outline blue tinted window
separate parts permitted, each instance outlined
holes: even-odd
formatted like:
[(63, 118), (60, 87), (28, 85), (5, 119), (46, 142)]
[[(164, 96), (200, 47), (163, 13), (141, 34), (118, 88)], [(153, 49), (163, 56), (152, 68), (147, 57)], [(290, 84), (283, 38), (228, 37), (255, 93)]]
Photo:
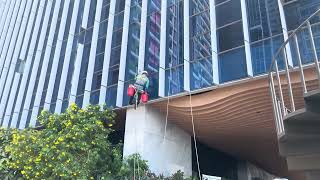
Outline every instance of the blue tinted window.
[(244, 40), (243, 33), (242, 22), (238, 22), (238, 23), (233, 24), (223, 28), (217, 30), (218, 46), (218, 51), (220, 52), (224, 51), (240, 46), (244, 45)]
[[(320, 3), (320, 1), (318, 0), (298, 0), (300, 1), (295, 1), (292, 3), (288, 4), (284, 6), (285, 13), (287, 25), (288, 30), (292, 30), (295, 29), (312, 14), (318, 9), (319, 9)], [(316, 16), (318, 17), (311, 19), (312, 23), (317, 22), (319, 22), (320, 18), (319, 19), (320, 15)]]
[(210, 18), (209, 11), (205, 11), (201, 13), (196, 15), (192, 16), (190, 20), (190, 32), (193, 34), (204, 33), (210, 31)]
[(99, 103), (99, 100), (100, 90), (95, 90), (91, 92), (90, 97), (90, 104), (91, 104), (95, 105)]
[(184, 70), (182, 65), (171, 68), (165, 72), (166, 83), (165, 88), (165, 95), (173, 95), (179, 93), (183, 91), (183, 84), (184, 78), (183, 74)]
[[(183, 91), (183, 78), (184, 72), (183, 65), (184, 61), (183, 54), (183, 30), (184, 32), (183, 25), (183, 21), (180, 20), (183, 19), (183, 1), (175, 1), (168, 7), (167, 12), (167, 31), (166, 35), (167, 39), (166, 44), (166, 63), (165, 67), (168, 69), (165, 72), (165, 94), (170, 95), (178, 93)], [(203, 3), (205, 3), (204, 1), (200, 1)], [(201, 2), (197, 1), (195, 2)], [(191, 6), (194, 7), (196, 6)]]
[(244, 48), (238, 48), (240, 49), (233, 50), (229, 52), (225, 53), (219, 55), (219, 68), (220, 82), (225, 82), (233, 80), (235, 80), (243, 78), (247, 76), (246, 61), (245, 52)]
[(191, 13), (192, 15), (201, 13), (202, 12), (208, 10), (210, 6), (209, 4), (209, 0), (198, 0), (194, 1), (190, 1), (190, 6), (192, 9)]
[(191, 57), (191, 61), (192, 61), (205, 58), (211, 56), (211, 40), (210, 33), (205, 33), (207, 34), (201, 34), (192, 38), (191, 41), (191, 45), (190, 43), (191, 49), (191, 54), (190, 52)]
[(271, 48), (272, 47), (270, 38), (267, 40), (257, 43), (251, 45), (251, 51), (252, 63), (254, 75), (260, 74), (268, 72), (272, 57), (272, 53)]
[(109, 14), (110, 4), (107, 4), (102, 7), (100, 22), (101, 21), (103, 21), (109, 18)]
[(247, 6), (248, 17), (250, 38), (251, 42), (259, 40), (275, 35), (282, 33), (282, 31), (279, 11), (278, 8), (278, 4), (277, 0), (272, 0), (267, 2), (263, 0), (264, 1), (258, 0), (246, 0)]
[(147, 28), (145, 52), (145, 64), (144, 66), (145, 70), (149, 72), (149, 74), (153, 74), (149, 77), (150, 81), (150, 86), (149, 90), (150, 98), (156, 98), (158, 95), (158, 78), (159, 78), (157, 74), (158, 74), (160, 53), (160, 36), (161, 20), (161, 16), (160, 12), (161, 8), (161, 1), (159, 0), (150, 0), (150, 3), (148, 7)]
[(198, 61), (192, 62), (191, 63), (191, 85), (190, 83), (191, 87), (192, 90), (206, 87), (211, 86), (213, 81), (212, 76), (212, 62), (211, 57), (207, 57), (209, 58), (202, 59)]
[[(269, 71), (272, 59), (274, 55), (278, 50), (283, 43), (283, 35), (281, 34), (279, 35), (274, 37), (263, 41), (252, 44), (251, 45), (251, 51), (252, 63), (254, 75), (265, 73)], [(282, 55), (279, 57), (282, 58)], [(281, 60), (279, 62), (283, 60), (281, 58)]]
[(216, 13), (217, 27), (220, 27), (225, 25), (236, 21), (241, 20), (241, 7), (240, 0), (232, 0), (218, 6), (216, 6)]
[(105, 102), (108, 107), (116, 107), (116, 99), (117, 89), (117, 85), (112, 85), (114, 86), (109, 86), (107, 89), (106, 93), (106, 97)]

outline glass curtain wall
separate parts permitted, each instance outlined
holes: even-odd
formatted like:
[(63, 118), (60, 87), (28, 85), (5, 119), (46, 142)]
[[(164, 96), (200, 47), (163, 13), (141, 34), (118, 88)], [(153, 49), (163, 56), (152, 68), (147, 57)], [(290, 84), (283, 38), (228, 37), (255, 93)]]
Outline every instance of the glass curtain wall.
[(209, 0), (191, 0), (190, 3), (190, 84), (191, 90), (207, 87), (212, 85), (213, 81), (212, 74), (213, 76), (212, 63), (212, 53), (211, 38), (210, 17)]
[(90, 8), (88, 22), (87, 29), (80, 28), (80, 40), (84, 46), (83, 54), (81, 64), (80, 74), (79, 79), (77, 91), (77, 95), (76, 102), (80, 107), (82, 106), (84, 93), (86, 80), (87, 71), (89, 60), (91, 46), (92, 40), (93, 29), (95, 18), (97, 0), (92, 0), (90, 3)]
[(104, 0), (103, 3), (102, 7), (101, 16), (99, 24), (98, 42), (97, 45), (95, 61), (94, 70), (91, 88), (90, 101), (91, 104), (97, 104), (99, 103), (100, 85), (101, 87), (102, 74), (104, 58), (105, 52), (106, 40), (109, 16), (110, 4), (110, 0)]
[[(320, 0), (304, 0), (294, 1), (290, 0), (292, 1), (287, 1), (283, 4), (285, 13), (285, 16), (289, 33), (295, 29), (316, 11), (320, 8)], [(301, 32), (298, 32), (297, 36), (300, 50), (301, 59), (304, 64), (308, 63), (313, 62), (313, 57), (310, 39), (310, 35), (308, 30), (305, 26)], [(311, 19), (310, 18), (310, 23), (312, 28), (314, 41), (317, 49), (318, 56), (320, 56), (320, 16), (319, 14)], [(291, 45), (294, 64), (297, 65), (297, 56), (295, 47), (293, 41), (290, 41), (290, 45)]]
[(277, 0), (246, 0), (249, 26), (249, 31), (251, 51), (252, 62), (253, 70), (254, 75), (262, 74), (268, 72), (270, 67), (271, 61), (274, 54), (283, 43), (283, 38), (281, 22), (280, 17)]
[(123, 94), (124, 94), (123, 103), (123, 105), (128, 105), (129, 98), (126, 94), (127, 89), (129, 85), (134, 83), (135, 75), (136, 77), (138, 69), (139, 51), (140, 34), (141, 24), (140, 26), (141, 20), (141, 14), (142, 0), (132, 0), (131, 3), (129, 29), (128, 39), (127, 52), (126, 62), (125, 77), (125, 86)]
[[(246, 60), (244, 44), (244, 38), (242, 20), (241, 7), (240, 0), (215, 0), (216, 15), (217, 27), (217, 34), (219, 65), (220, 84), (221, 83), (247, 77)], [(226, 13), (231, 12), (233, 13)]]
[(179, 93), (183, 91), (184, 68), (183, 65), (184, 64), (183, 49), (184, 46), (183, 43), (183, 0), (171, 0), (167, 2), (167, 16), (166, 25), (167, 29), (166, 34), (166, 58), (165, 69), (166, 67), (165, 76), (166, 83), (165, 86), (165, 95), (171, 95)]
[(106, 99), (105, 101), (107, 106), (111, 107), (115, 107), (116, 102), (117, 86), (119, 74), (120, 57), (121, 51), (121, 46), (123, 30), (124, 9), (125, 7), (125, 0), (117, 0), (116, 2), (116, 6), (114, 20), (113, 33), (111, 47), (111, 56), (109, 68), (108, 82), (107, 84)]

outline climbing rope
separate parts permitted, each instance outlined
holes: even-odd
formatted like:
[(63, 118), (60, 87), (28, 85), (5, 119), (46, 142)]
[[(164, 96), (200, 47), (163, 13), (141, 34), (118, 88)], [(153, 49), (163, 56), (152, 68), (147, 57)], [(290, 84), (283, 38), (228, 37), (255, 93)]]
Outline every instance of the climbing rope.
[(164, 132), (163, 143), (165, 140), (167, 130), (168, 118), (169, 113), (169, 109), (170, 95), (169, 96), (170, 88), (170, 82), (169, 80), (168, 90), (167, 99), (166, 114), (166, 118)]
[[(134, 173), (133, 180), (137, 179), (136, 178), (136, 162), (137, 164), (137, 168), (138, 168), (137, 170), (138, 180), (140, 180), (139, 167), (139, 159), (137, 157), (138, 150), (137, 149), (137, 136), (136, 131), (137, 133), (136, 129), (137, 125), (135, 125), (135, 142), (136, 146), (135, 149), (136, 149), (133, 159), (134, 157)], [(136, 103), (137, 105), (137, 102)]]
[(191, 117), (192, 127), (193, 135), (194, 145), (196, 156), (197, 163), (198, 173), (200, 180), (202, 179), (200, 170), (199, 159), (198, 152), (197, 143), (195, 131), (194, 118), (193, 111), (192, 98), (191, 91), (189, 91), (189, 97), (190, 109)]
[[(196, 136), (195, 129), (194, 121), (193, 108), (192, 102), (191, 91), (189, 91), (189, 97), (190, 109), (191, 115), (192, 129), (193, 136), (194, 146), (196, 157), (197, 166), (199, 179), (202, 180), (200, 169), (198, 152)], [(163, 142), (165, 142), (166, 135), (167, 131), (168, 119), (169, 112), (170, 94), (170, 80), (169, 78), (167, 98), (166, 113), (165, 125), (164, 132)], [(172, 79), (172, 64), (171, 63), (169, 68), (170, 70), (170, 76)], [(174, 36), (172, 34), (172, 50), (174, 46), (173, 43), (174, 42), (173, 39)], [(175, 23), (174, 19), (174, 15), (172, 20), (173, 24)], [(171, 62), (172, 60), (173, 52), (171, 55)], [(176, 10), (175, 12), (177, 12)], [(179, 37), (178, 35), (177, 37)]]

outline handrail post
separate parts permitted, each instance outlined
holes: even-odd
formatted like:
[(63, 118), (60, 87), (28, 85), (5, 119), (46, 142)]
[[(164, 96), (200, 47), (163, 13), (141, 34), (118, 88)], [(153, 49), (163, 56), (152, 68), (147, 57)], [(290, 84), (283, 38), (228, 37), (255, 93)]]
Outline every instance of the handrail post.
[(291, 111), (295, 111), (295, 105), (293, 97), (293, 94), (291, 81), (289, 69), (288, 64), (286, 53), (285, 50), (286, 52), (285, 47), (282, 51), (283, 53), (285, 65), (286, 77), (287, 77), (288, 89), (289, 96), (291, 108)]
[(269, 82), (270, 89), (270, 93), (272, 98), (272, 102), (274, 114), (276, 126), (277, 134), (281, 133), (280, 132), (279, 119), (278, 113), (279, 114), (277, 106), (277, 100), (274, 87), (273, 74), (271, 71), (270, 78), (270, 84)]
[(311, 46), (314, 59), (315, 64), (318, 77), (319, 85), (320, 87), (320, 70), (319, 65), (318, 58), (316, 50), (315, 43), (313, 38), (313, 34), (312, 29), (310, 23), (310, 21), (307, 21), (307, 25), (310, 37)]
[(280, 98), (283, 115), (284, 117), (286, 114), (284, 100), (283, 95), (281, 81), (279, 73), (279, 71), (277, 59), (275, 61), (276, 74), (278, 85), (279, 90), (279, 94)]
[(303, 90), (303, 94), (306, 93), (307, 93), (306, 83), (305, 81), (304, 72), (303, 68), (302, 63), (300, 52), (300, 48), (299, 47), (297, 35), (295, 33), (294, 38), (296, 50), (297, 55), (298, 59), (299, 68), (300, 72), (301, 82)]
[(279, 114), (279, 118), (280, 130), (280, 135), (283, 131), (284, 132), (283, 117), (285, 116), (281, 114), (281, 112), (280, 106), (281, 102), (277, 101), (278, 112), (280, 112)]

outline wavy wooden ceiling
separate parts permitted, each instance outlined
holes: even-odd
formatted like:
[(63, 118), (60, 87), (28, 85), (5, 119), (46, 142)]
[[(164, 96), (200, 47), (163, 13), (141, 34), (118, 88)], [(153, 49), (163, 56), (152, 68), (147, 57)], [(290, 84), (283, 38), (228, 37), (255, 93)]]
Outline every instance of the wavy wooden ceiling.
[[(222, 87), (200, 94), (192, 95), (192, 101), (196, 134), (198, 140), (212, 147), (232, 155), (237, 158), (248, 160), (276, 175), (287, 176), (288, 174), (285, 158), (279, 157), (274, 117), (271, 101), (267, 77), (260, 78), (226, 87)], [(170, 99), (169, 108), (169, 120), (175, 123), (188, 132), (192, 132), (190, 109), (189, 96), (185, 96), (180, 98)], [(294, 95), (298, 108), (303, 106), (302, 92), (300, 82), (300, 77), (298, 73), (294, 72), (291, 77), (293, 83)], [(304, 72), (308, 81), (308, 89), (313, 89), (316, 87), (315, 74), (315, 70), (310, 68)], [(153, 103), (152, 106), (159, 109), (166, 114), (166, 110), (167, 100), (161, 102)], [(286, 85), (283, 89), (286, 102), (288, 102), (287, 91)], [(282, 76), (283, 83), (285, 83), (284, 76)]]

